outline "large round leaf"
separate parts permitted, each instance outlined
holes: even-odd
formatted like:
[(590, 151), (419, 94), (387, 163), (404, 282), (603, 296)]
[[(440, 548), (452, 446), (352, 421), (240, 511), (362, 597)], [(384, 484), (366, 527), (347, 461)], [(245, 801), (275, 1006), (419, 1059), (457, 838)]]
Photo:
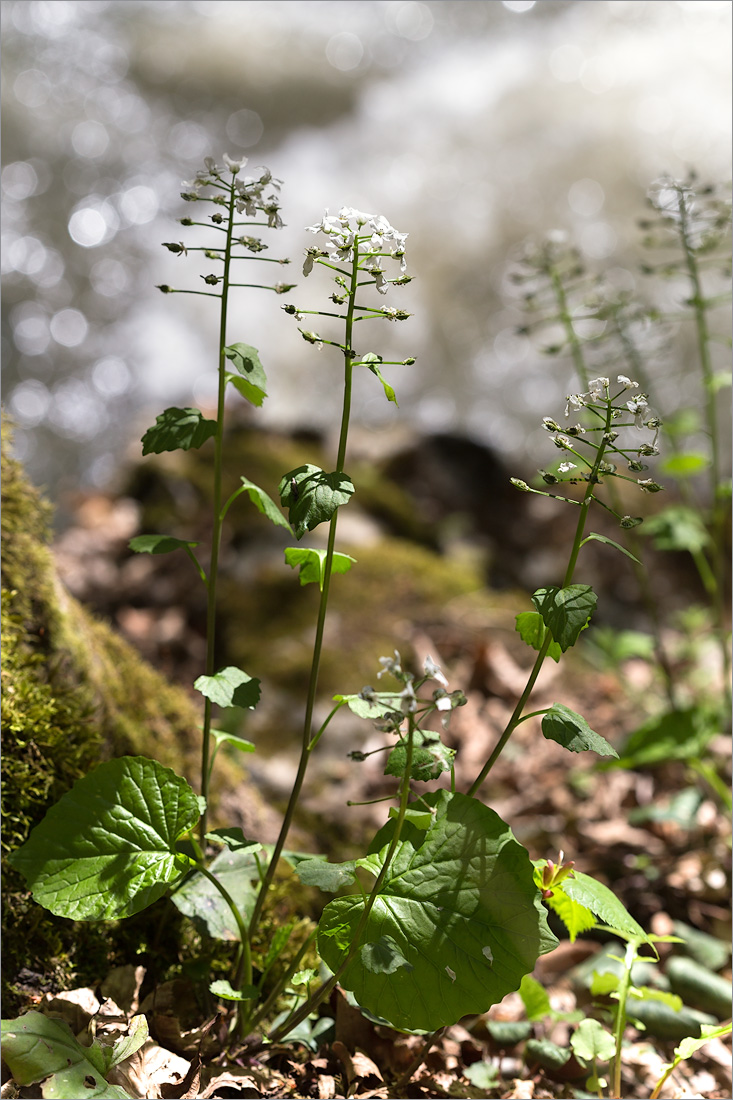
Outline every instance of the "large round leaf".
[(10, 863), (24, 875), (36, 901), (54, 913), (77, 920), (110, 919), (132, 915), (156, 901), (189, 865), (175, 850), (176, 840), (194, 827), (200, 815), (199, 800), (185, 780), (153, 760), (142, 757), (125, 757), (108, 761), (83, 778), (52, 807), (24, 845), (10, 857)]
[[(523, 975), (533, 969), (539, 955), (553, 949), (557, 942), (549, 931), (528, 855), (499, 816), (475, 799), (438, 790), (420, 800), (435, 808), (433, 822), (425, 832), (406, 823), (379, 895), (369, 915), (361, 947), (338, 980), (370, 1012), (385, 1018), (396, 1028), (430, 1031), (455, 1022), (466, 1014), (481, 1013), (519, 987)], [(325, 908), (319, 926), (318, 949), (331, 970), (337, 970), (352, 942), (366, 903), (360, 895), (336, 899)], [(396, 824), (390, 822), (377, 833), (367, 858), (356, 862), (377, 874), (382, 866)]]

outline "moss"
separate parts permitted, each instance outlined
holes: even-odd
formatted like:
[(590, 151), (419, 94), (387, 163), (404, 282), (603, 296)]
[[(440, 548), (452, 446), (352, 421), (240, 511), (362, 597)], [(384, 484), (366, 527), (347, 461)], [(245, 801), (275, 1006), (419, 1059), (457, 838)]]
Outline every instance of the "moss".
[(0, 811), (2, 815), (4, 988), (8, 1006), (21, 1004), (28, 973), (36, 984), (50, 981), (56, 987), (70, 982), (74, 974), (102, 977), (134, 930), (107, 925), (83, 925), (52, 916), (32, 902), (19, 876), (5, 865), (4, 856), (23, 842), (51, 804), (102, 759), (131, 752), (147, 754), (194, 776), (198, 754), (198, 710), (181, 690), (171, 687), (104, 623), (99, 622), (66, 593), (57, 576), (49, 544), (51, 509), (26, 479), (20, 465), (7, 454), (8, 434), (4, 429), (2, 456), (2, 599), (3, 779)]

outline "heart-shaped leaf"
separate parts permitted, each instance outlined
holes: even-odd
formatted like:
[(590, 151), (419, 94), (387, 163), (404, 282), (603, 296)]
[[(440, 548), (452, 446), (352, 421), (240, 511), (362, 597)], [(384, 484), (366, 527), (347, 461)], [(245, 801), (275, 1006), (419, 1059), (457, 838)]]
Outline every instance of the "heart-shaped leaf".
[[(431, 731), (415, 730), (413, 738), (413, 749), (410, 775), (414, 780), (425, 782), (437, 778), (443, 771), (450, 771), (456, 750), (450, 748), (443, 744), (438, 734)], [(390, 753), (383, 774), (401, 777), (404, 773), (407, 754), (407, 739), (401, 738)]]
[(325, 892), (335, 893), (344, 886), (353, 883), (355, 879), (355, 861), (348, 861), (337, 865), (318, 858), (301, 861), (295, 869), (295, 873), (305, 885), (315, 886)]
[(337, 471), (328, 474), (320, 468), (311, 464), (305, 464), (287, 473), (282, 479), (278, 489), (283, 506), (289, 508), (289, 517), (297, 538), (301, 539), (307, 530), (312, 530), (321, 523), (330, 520), (337, 508), (347, 503), (355, 488), (350, 478), (345, 473)]
[(590, 586), (574, 584), (561, 588), (554, 586), (537, 590), (532, 596), (532, 601), (540, 614), (544, 623), (563, 652), (575, 644), (580, 633), (588, 623), (597, 603), (597, 597)]
[(251, 677), (243, 671), (233, 666), (228, 666), (212, 676), (201, 675), (194, 683), (195, 689), (220, 707), (228, 707), (235, 706), (248, 709), (254, 709), (260, 699), (260, 679)]
[(106, 762), (80, 780), (48, 812), (45, 818), (32, 832), (26, 843), (9, 857), (10, 863), (24, 875), (36, 901), (54, 913), (76, 920), (113, 919), (135, 914), (159, 899), (188, 866), (188, 860), (176, 851), (177, 839), (193, 829), (201, 813), (198, 797), (184, 780), (155, 761), (142, 757), (123, 757)]
[[(197, 923), (204, 925), (210, 937), (226, 941), (240, 941), (239, 929), (229, 906), (220, 892), (207, 877), (197, 871), (172, 895), (172, 900), (179, 910)], [(256, 894), (255, 883), (259, 882), (259, 869), (252, 849), (246, 846), (238, 851), (223, 850), (214, 860), (208, 869), (223, 885), (242, 914), (252, 913)]]
[(155, 426), (149, 428), (142, 438), (143, 448), (143, 456), (152, 453), (158, 454), (167, 451), (196, 449), (216, 433), (218, 422), (204, 418), (200, 410), (193, 408), (184, 408), (170, 407), (157, 417)]
[[(299, 566), (299, 578), (300, 584), (317, 583), (322, 591), (325, 574), (325, 566), (327, 554), (327, 550), (301, 547), (289, 547), (284, 550), (286, 563), (293, 568)], [(346, 573), (356, 561), (353, 557), (335, 551), (332, 557), (332, 573)]]
[[(552, 949), (557, 942), (548, 929), (528, 854), (497, 814), (469, 796), (437, 790), (421, 800), (436, 811), (429, 829), (422, 831), (406, 823), (379, 894), (367, 918), (361, 946), (338, 979), (366, 1009), (389, 1020), (393, 1027), (431, 1031), (460, 1019), (463, 1015), (483, 1012), (519, 986), (522, 976), (534, 968), (538, 955)], [(322, 958), (333, 971), (337, 971), (351, 947), (365, 907), (365, 898), (354, 895), (336, 899), (327, 905), (319, 923), (318, 947)], [(370, 847), (371, 855), (356, 862), (376, 876), (383, 865), (396, 824), (391, 820), (379, 832)]]
[(573, 752), (581, 752), (585, 750), (591, 750), (602, 756), (618, 758), (618, 754), (606, 739), (591, 729), (583, 717), (561, 703), (554, 703), (542, 720), (542, 730), (545, 737), (554, 741)]
[(224, 354), (232, 363), (237, 373), (227, 373), (226, 378), (227, 382), (232, 384), (243, 397), (255, 406), (260, 407), (267, 395), (266, 391), (267, 379), (256, 348), (243, 343), (238, 343), (224, 348)]
[(96, 1041), (89, 1047), (81, 1046), (66, 1022), (31, 1010), (16, 1020), (2, 1020), (2, 1053), (17, 1085), (26, 1086), (43, 1081), (42, 1096), (59, 1100), (77, 1100), (82, 1096), (97, 1100), (128, 1100), (128, 1093), (122, 1088), (108, 1083), (104, 1077), (108, 1069), (139, 1048), (147, 1040), (148, 1031), (145, 1017), (135, 1017), (131, 1025), (131, 1034), (116, 1043), (113, 1048), (103, 1047)]
[[(544, 643), (547, 633), (547, 629), (543, 622), (542, 617), (538, 612), (525, 612), (517, 614), (515, 628), (524, 642), (538, 652)], [(560, 659), (562, 650), (556, 641), (551, 641), (546, 654), (557, 663)]]

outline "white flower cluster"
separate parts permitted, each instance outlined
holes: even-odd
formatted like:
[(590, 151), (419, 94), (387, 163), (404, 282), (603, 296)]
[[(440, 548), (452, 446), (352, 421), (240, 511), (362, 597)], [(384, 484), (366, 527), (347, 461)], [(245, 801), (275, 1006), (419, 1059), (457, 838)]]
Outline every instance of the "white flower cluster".
[(373, 275), (379, 292), (386, 293), (389, 284), (380, 261), (387, 256), (400, 260), (400, 272), (404, 275), (406, 271), (405, 246), (407, 235), (397, 231), (383, 215), (368, 214), (349, 207), (342, 207), (337, 216), (329, 215), (327, 208), (319, 224), (306, 227), (307, 232), (322, 233), (329, 239), (325, 249), (307, 248), (303, 271), (304, 275), (308, 275), (312, 269), (314, 261), (318, 256), (324, 256), (333, 261), (352, 261), (354, 244), (358, 243), (359, 253), (364, 256), (361, 266)]
[[(263, 198), (264, 190), (269, 187), (279, 190), (281, 181), (273, 177), (269, 169), (263, 167), (259, 177), (248, 176), (236, 179), (234, 186), (237, 193), (236, 209), (239, 214), (245, 212), (250, 217), (255, 216), (258, 209), (262, 210), (267, 216), (270, 227), (279, 228), (283, 224), (279, 214), (279, 204), (273, 195)], [(235, 177), (247, 163), (247, 157), (233, 158), (224, 153), (223, 158), (224, 164), (219, 166), (211, 156), (204, 159), (204, 168), (198, 170), (192, 182), (183, 181), (183, 197), (189, 201), (198, 200), (200, 190), (220, 178), (226, 171)], [(216, 198), (216, 202), (223, 202), (222, 198)]]

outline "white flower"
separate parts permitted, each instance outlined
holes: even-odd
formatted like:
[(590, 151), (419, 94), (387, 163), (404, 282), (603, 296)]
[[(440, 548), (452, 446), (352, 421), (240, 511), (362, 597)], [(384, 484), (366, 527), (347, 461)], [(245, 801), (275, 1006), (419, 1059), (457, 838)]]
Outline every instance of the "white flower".
[(561, 449), (567, 449), (572, 450), (573, 445), (570, 439), (562, 435), (558, 435), (554, 437), (554, 442), (557, 447)]
[(635, 426), (641, 429), (644, 425), (644, 417), (648, 408), (648, 402), (645, 394), (641, 394), (626, 403), (626, 406), (635, 418)]
[(390, 657), (380, 657), (378, 662), (383, 666), (381, 670), (378, 674), (378, 678), (388, 672), (394, 675), (402, 674), (400, 653), (396, 650), (394, 652), (394, 658)]
[(626, 388), (638, 388), (639, 384), (638, 382), (630, 380), (627, 376), (620, 374), (617, 378), (618, 384), (622, 385)]
[(566, 473), (572, 470), (577, 468), (576, 464), (571, 462), (562, 462), (558, 467), (558, 471), (561, 473)]
[(339, 212), (339, 218), (343, 221), (347, 221), (355, 220), (359, 227), (363, 226), (375, 218), (375, 215), (365, 213), (350, 207), (342, 207)]
[(232, 174), (237, 174), (240, 170), (247, 162), (248, 158), (244, 156), (236, 159), (230, 157), (226, 154), (223, 154), (224, 165), (227, 167)]
[(585, 395), (581, 394), (567, 395), (567, 403), (565, 411), (565, 416), (568, 417), (571, 409), (575, 411), (585, 407), (586, 403), (585, 399)]
[(609, 378), (605, 377), (600, 377), (589, 382), (589, 394), (597, 400), (604, 398), (604, 391), (607, 391), (610, 384)]
[(426, 656), (423, 667), (425, 675), (430, 678), (434, 679), (441, 684), (444, 688), (448, 688), (448, 682), (440, 667), (436, 664), (430, 656)]

